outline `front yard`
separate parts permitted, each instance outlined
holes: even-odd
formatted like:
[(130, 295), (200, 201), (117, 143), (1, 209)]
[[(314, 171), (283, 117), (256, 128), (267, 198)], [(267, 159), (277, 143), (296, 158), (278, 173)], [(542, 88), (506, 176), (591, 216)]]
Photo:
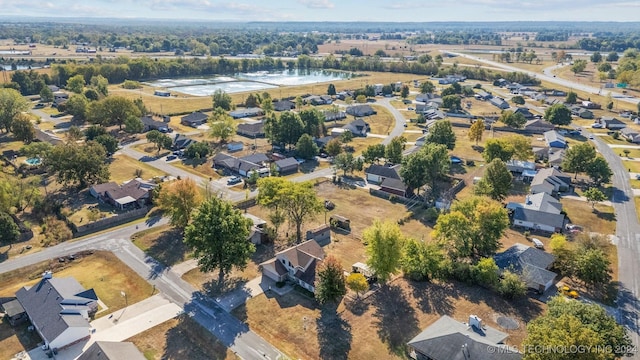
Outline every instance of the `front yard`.
[(132, 243), (142, 250), (148, 255), (166, 265), (171, 266), (187, 260), (192, 257), (192, 253), (183, 242), (183, 236), (180, 230), (175, 229), (169, 225), (164, 225), (152, 228), (136, 233), (131, 236)]
[(563, 208), (566, 212), (567, 217), (571, 223), (583, 226), (586, 231), (596, 232), (607, 235), (611, 234), (615, 234), (616, 222), (614, 211), (612, 207), (604, 205), (598, 204), (595, 205), (595, 211), (588, 202), (584, 201), (568, 199), (561, 199)]
[(148, 179), (156, 177), (166, 176), (166, 173), (141, 161), (129, 157), (125, 155), (114, 155), (109, 165), (110, 176), (110, 180), (120, 184), (126, 181), (139, 177), (144, 179)]

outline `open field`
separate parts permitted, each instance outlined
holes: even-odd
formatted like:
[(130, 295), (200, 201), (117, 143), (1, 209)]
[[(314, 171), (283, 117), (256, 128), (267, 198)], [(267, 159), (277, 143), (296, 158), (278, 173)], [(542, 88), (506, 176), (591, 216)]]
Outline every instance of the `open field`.
[(566, 212), (571, 223), (580, 225), (589, 231), (605, 234), (615, 234), (616, 221), (614, 212), (612, 207), (598, 204), (597, 203), (594, 210), (592, 209), (591, 204), (585, 201), (565, 199), (562, 199), (563, 208)]
[(136, 346), (142, 352), (146, 359), (153, 360), (180, 360), (184, 359), (197, 360), (207, 360), (238, 359), (231, 350), (227, 348), (215, 337), (194, 320), (184, 314), (178, 317), (167, 321), (133, 337), (126, 340), (133, 342)]
[(182, 234), (179, 230), (174, 228), (169, 225), (164, 225), (153, 228), (134, 234), (131, 239), (134, 244), (148, 255), (166, 265), (171, 266), (184, 261), (192, 257), (192, 253), (184, 243)]
[(263, 294), (251, 299), (244, 305), (233, 310), (234, 315), (247, 322), (252, 329), (293, 358), (316, 359), (398, 359), (407, 357), (405, 343), (442, 315), (448, 315), (459, 321), (467, 321), (470, 314), (476, 314), (489, 326), (500, 329), (496, 323), (497, 316), (507, 315), (519, 323), (518, 329), (512, 330), (499, 329), (509, 334), (507, 344), (518, 345), (526, 335), (525, 323), (541, 313), (543, 305), (527, 298), (513, 302), (507, 302), (485, 289), (454, 283), (418, 283), (399, 278), (369, 297), (358, 302), (345, 298), (337, 309), (329, 305), (320, 308), (316, 302), (294, 291), (282, 296)]
[(96, 251), (76, 254), (76, 260), (60, 263), (56, 258), (0, 275), (0, 281), (3, 285), (0, 291), (0, 297), (14, 296), (15, 292), (24, 286), (31, 286), (37, 283), (45, 270), (53, 270), (53, 277), (73, 277), (87, 289), (93, 288), (100, 299), (105, 303), (109, 310), (103, 314), (110, 313), (125, 307), (125, 299), (119, 294), (123, 290), (127, 295), (128, 304), (134, 304), (152, 295), (152, 286), (127, 266), (122, 263), (113, 253), (109, 252)]
[[(166, 176), (167, 174), (162, 171), (143, 162), (131, 158), (125, 155), (114, 155), (112, 161), (109, 166), (110, 176), (111, 181), (119, 183), (138, 177), (145, 179), (150, 179), (159, 176)], [(136, 175), (136, 170), (141, 170), (142, 172), (140, 176)]]

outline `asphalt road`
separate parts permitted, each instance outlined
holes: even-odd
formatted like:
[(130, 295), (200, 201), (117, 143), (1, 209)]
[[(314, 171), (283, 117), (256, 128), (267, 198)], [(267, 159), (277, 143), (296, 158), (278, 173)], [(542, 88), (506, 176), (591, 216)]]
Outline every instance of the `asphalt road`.
[(180, 306), (190, 316), (208, 330), (242, 359), (279, 359), (282, 353), (262, 338), (250, 330), (248, 326), (222, 309), (216, 302), (205, 296), (184, 280), (153, 259), (145, 255), (143, 251), (133, 245), (129, 239), (132, 234), (143, 229), (168, 223), (165, 218), (152, 218), (142, 225), (131, 225), (103, 234), (90, 237), (80, 241), (63, 243), (32, 254), (12, 258), (0, 264), (0, 274), (50, 259), (66, 256), (78, 252), (88, 250), (102, 250), (111, 251), (128, 266), (154, 286), (170, 300)]

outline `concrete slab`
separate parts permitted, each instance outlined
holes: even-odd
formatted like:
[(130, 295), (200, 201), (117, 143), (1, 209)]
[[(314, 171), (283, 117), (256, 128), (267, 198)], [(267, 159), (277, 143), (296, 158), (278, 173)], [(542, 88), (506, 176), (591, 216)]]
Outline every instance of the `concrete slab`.
[(197, 268), (197, 260), (193, 259), (191, 259), (175, 265), (169, 269), (180, 277), (190, 270)]
[(266, 277), (260, 276), (249, 281), (242, 287), (215, 299), (221, 307), (228, 312), (237, 307), (245, 303), (249, 299), (259, 295), (267, 291), (273, 291), (279, 295), (284, 295), (293, 289), (290, 285), (286, 285), (281, 288), (276, 287), (275, 281)]

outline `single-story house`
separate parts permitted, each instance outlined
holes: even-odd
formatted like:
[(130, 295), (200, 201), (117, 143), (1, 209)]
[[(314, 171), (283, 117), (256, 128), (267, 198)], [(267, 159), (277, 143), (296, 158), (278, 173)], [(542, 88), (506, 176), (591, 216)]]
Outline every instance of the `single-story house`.
[(572, 115), (574, 115), (584, 119), (593, 119), (594, 115), (592, 111), (582, 107), (578, 106), (573, 106), (569, 109), (571, 109)]
[(296, 105), (293, 101), (287, 100), (282, 100), (274, 103), (273, 106), (275, 111), (280, 111), (278, 112), (293, 110), (296, 106)]
[(518, 207), (514, 209), (513, 218), (513, 222), (514, 226), (518, 226), (527, 229), (537, 231), (542, 231), (550, 233), (560, 232), (564, 226), (565, 218), (563, 214), (557, 214), (549, 212), (535, 210), (523, 207)]
[(400, 180), (401, 178), (399, 174), (400, 165), (389, 166), (373, 164), (365, 169), (365, 173), (367, 182), (375, 184), (381, 184), (383, 180), (387, 178), (391, 178)]
[(515, 244), (503, 252), (495, 255), (494, 260), (500, 271), (508, 270), (518, 274), (527, 285), (530, 288), (541, 293), (549, 289), (553, 284), (557, 274), (549, 270), (556, 258), (551, 254), (539, 249), (522, 244)]
[(523, 129), (529, 133), (542, 134), (548, 131), (551, 131), (555, 129), (554, 125), (545, 120), (541, 119), (533, 119), (527, 121), (524, 126)]
[(76, 360), (120, 360), (124, 359), (129, 360), (145, 360), (146, 358), (132, 342), (96, 341), (85, 351)]
[(324, 110), (322, 112), (325, 118), (325, 121), (338, 121), (346, 118), (347, 116), (346, 112), (342, 111), (338, 111)]
[(331, 239), (331, 229), (329, 224), (324, 224), (317, 227), (306, 232), (306, 240), (315, 240), (319, 244), (327, 244)]
[(509, 335), (483, 324), (480, 318), (474, 315), (470, 316), (467, 323), (455, 320), (447, 315), (444, 315), (437, 320), (408, 342), (409, 352), (410, 357), (417, 360), (522, 360), (522, 355), (503, 343)]
[(357, 119), (342, 127), (342, 129), (351, 131), (352, 134), (357, 137), (367, 137), (367, 132), (371, 130), (370, 129), (369, 124), (366, 122), (361, 118), (357, 118)]
[(479, 91), (479, 92), (474, 95), (474, 96), (476, 99), (486, 101), (492, 98), (493, 97), (492, 94), (489, 93), (484, 91)]
[(194, 143), (197, 143), (197, 141), (186, 136), (181, 134), (176, 134), (173, 141), (172, 148), (174, 150), (181, 150), (186, 148), (190, 145)]
[(17, 299), (13, 299), (4, 303), (0, 305), (0, 309), (4, 314), (5, 317), (12, 326), (18, 325), (28, 320), (27, 314), (24, 309), (20, 303)]
[(551, 148), (548, 153), (548, 162), (549, 166), (556, 167), (560, 167), (564, 158), (565, 153), (564, 149), (555, 149), (551, 150)]
[(535, 170), (536, 166), (536, 164), (532, 162), (517, 160), (510, 160), (505, 163), (507, 167), (510, 172), (520, 174), (527, 170)]
[(327, 145), (329, 141), (333, 140), (336, 137), (332, 136), (324, 136), (326, 137), (318, 138), (314, 138), (314, 142), (318, 147), (321, 151)]
[(265, 136), (264, 125), (263, 121), (256, 121), (258, 122), (246, 123), (238, 124), (236, 132), (238, 134), (250, 138), (260, 138)]
[(604, 128), (611, 130), (620, 130), (626, 127), (625, 123), (613, 117), (601, 117), (600, 121)]
[(370, 105), (364, 104), (362, 105), (357, 105), (349, 106), (346, 111), (347, 114), (357, 117), (370, 116), (376, 114), (376, 111)]
[(510, 106), (504, 99), (496, 97), (494, 97), (488, 100), (493, 105), (503, 110), (511, 108), (510, 107)]
[(227, 144), (227, 151), (232, 152), (239, 151), (243, 149), (244, 145), (242, 142), (231, 142)]
[(310, 104), (315, 106), (319, 105), (323, 105), (326, 104), (325, 99), (324, 99), (320, 96), (315, 95), (311, 95), (304, 98), (303, 97), (303, 102), (306, 104)]
[(274, 258), (260, 264), (263, 275), (277, 282), (288, 280), (293, 282), (312, 292), (315, 292), (316, 269), (324, 259), (325, 255), (324, 251), (315, 240), (309, 240), (302, 243), (277, 253)]
[(54, 93), (59, 91), (61, 89), (58, 86), (54, 85), (47, 85), (48, 88), (53, 92), (54, 92)]
[(640, 131), (628, 127), (624, 127), (626, 128), (621, 129), (620, 133), (622, 137), (629, 141), (633, 143), (640, 143)]
[(571, 176), (568, 175), (554, 168), (545, 168), (539, 170), (531, 181), (530, 192), (532, 194), (536, 194), (542, 192), (544, 192), (550, 195), (554, 195), (560, 192), (564, 192), (569, 191), (571, 184)]
[(54, 349), (62, 349), (79, 341), (89, 338), (91, 327), (88, 320), (98, 310), (97, 295), (93, 289), (86, 290), (76, 279), (71, 277), (63, 278), (53, 278), (52, 273), (47, 271), (38, 283), (30, 287), (24, 287), (16, 293), (16, 297), (25, 311), (34, 328), (44, 341), (45, 348)]
[(440, 96), (432, 93), (422, 93), (417, 95), (415, 101), (418, 102), (425, 103), (439, 99), (440, 104), (442, 100)]
[(258, 217), (248, 213), (243, 213), (243, 217), (250, 219), (252, 222), (252, 226), (248, 240), (256, 245), (261, 244), (267, 238), (266, 231), (266, 226), (267, 222), (264, 220)]
[(168, 124), (163, 121), (156, 120), (153, 116), (149, 115), (146, 115), (140, 118), (143, 124), (143, 132), (147, 132), (153, 130), (157, 130), (165, 133), (169, 131), (169, 127)]
[(293, 157), (289, 157), (284, 159), (278, 160), (274, 162), (276, 169), (277, 172), (282, 175), (283, 174), (289, 174), (294, 173), (298, 171), (299, 164), (297, 160)]
[(521, 114), (526, 118), (524, 119), (530, 120), (534, 118), (534, 116), (527, 107), (518, 107), (514, 112), (514, 114)]
[(587, 109), (600, 109), (601, 107), (602, 106), (598, 104), (591, 101), (582, 101), (581, 104), (581, 106)]
[(403, 197), (409, 197), (411, 193), (409, 189), (402, 179), (386, 178), (380, 183), (380, 190), (388, 193)]
[(185, 116), (184, 115), (181, 119), (181, 124), (192, 127), (196, 127), (205, 124), (208, 120), (208, 116), (202, 112), (198, 111), (199, 112), (194, 112)]
[(536, 161), (539, 160), (543, 161), (548, 159), (548, 156), (550, 148), (546, 147), (532, 147), (533, 154)]
[(552, 148), (566, 148), (567, 144), (566, 140), (565, 139), (561, 134), (554, 130), (552, 130), (544, 132), (544, 136), (547, 146), (551, 147)]
[(268, 175), (268, 170), (266, 166), (269, 162), (269, 158), (264, 154), (260, 153), (254, 154), (239, 158), (225, 153), (217, 153), (213, 159), (213, 167), (225, 168), (242, 176), (248, 177), (252, 171), (257, 171), (261, 174), (265, 172), (261, 169), (265, 169)]
[(150, 202), (151, 192), (149, 191), (155, 188), (156, 184), (144, 181), (144, 180), (137, 178), (119, 185), (114, 182), (112, 182), (94, 185), (89, 189), (90, 194), (99, 200), (112, 205), (122, 210), (129, 207), (142, 206)]
[(249, 117), (254, 117), (263, 115), (263, 112), (261, 108), (255, 107), (251, 107), (253, 108), (243, 108), (234, 110), (229, 112), (229, 114), (232, 118), (237, 119)]

